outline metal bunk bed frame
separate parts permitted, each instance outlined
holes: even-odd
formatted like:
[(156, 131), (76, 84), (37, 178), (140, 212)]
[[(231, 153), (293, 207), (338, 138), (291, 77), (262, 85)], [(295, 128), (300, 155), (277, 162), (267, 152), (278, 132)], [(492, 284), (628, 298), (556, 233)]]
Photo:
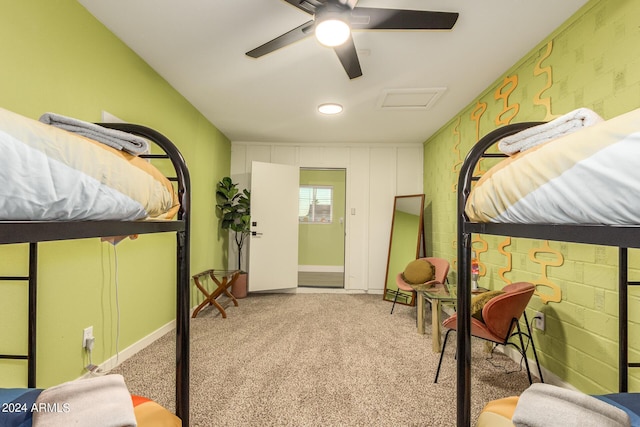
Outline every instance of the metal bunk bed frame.
[(42, 221), (0, 221), (0, 244), (29, 243), (29, 269), (28, 276), (1, 277), (0, 280), (28, 281), (28, 300), (29, 310), (27, 355), (0, 355), (0, 359), (18, 359), (27, 361), (27, 385), (31, 388), (36, 387), (37, 301), (37, 282), (38, 242), (66, 240), (121, 235), (175, 232), (177, 241), (176, 254), (177, 269), (176, 284), (177, 295), (176, 318), (176, 414), (182, 421), (183, 426), (189, 426), (189, 345), (190, 277), (189, 273), (190, 257), (190, 177), (184, 158), (174, 144), (159, 132), (144, 126), (125, 123), (99, 123), (103, 126), (124, 131), (147, 138), (160, 147), (165, 154), (140, 155), (144, 158), (170, 159), (175, 170), (176, 176), (168, 178), (177, 184), (180, 207), (176, 221), (60, 221), (56, 222)]
[(573, 225), (555, 224), (532, 224), (482, 223), (470, 222), (464, 211), (473, 182), (479, 179), (473, 172), (477, 163), (483, 158), (507, 157), (506, 155), (485, 152), (501, 139), (544, 122), (525, 122), (507, 125), (490, 132), (475, 144), (466, 157), (461, 169), (458, 182), (457, 232), (458, 244), (457, 256), (458, 262), (458, 289), (457, 302), (458, 306), (457, 363), (457, 427), (467, 427), (471, 425), (471, 315), (470, 311), (471, 291), (470, 277), (472, 244), (472, 234), (501, 235), (515, 237), (619, 247), (619, 273), (618, 277), (619, 297), (619, 392), (628, 392), (628, 367), (640, 367), (640, 363), (628, 363), (628, 286), (640, 285), (640, 282), (628, 282), (628, 248), (640, 248), (640, 226)]

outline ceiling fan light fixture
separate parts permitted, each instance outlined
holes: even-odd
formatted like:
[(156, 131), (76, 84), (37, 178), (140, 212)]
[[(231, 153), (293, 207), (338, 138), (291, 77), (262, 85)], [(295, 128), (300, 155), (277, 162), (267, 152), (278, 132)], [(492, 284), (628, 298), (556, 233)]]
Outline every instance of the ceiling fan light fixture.
[(338, 14), (326, 14), (329, 16), (323, 16), (322, 19), (317, 22), (315, 29), (315, 35), (318, 41), (324, 46), (333, 47), (341, 45), (347, 41), (350, 35), (351, 30), (347, 21)]
[(328, 115), (333, 115), (341, 113), (343, 110), (343, 106), (339, 104), (335, 103), (326, 103), (318, 106), (318, 111), (323, 114)]

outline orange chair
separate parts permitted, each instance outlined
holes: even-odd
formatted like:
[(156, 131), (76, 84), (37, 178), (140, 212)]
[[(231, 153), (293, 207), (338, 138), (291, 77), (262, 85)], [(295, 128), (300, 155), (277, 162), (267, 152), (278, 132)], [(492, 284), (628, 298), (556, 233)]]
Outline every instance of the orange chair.
[[(435, 269), (435, 275), (434, 279), (423, 284), (419, 284), (419, 286), (423, 287), (434, 284), (444, 284), (447, 280), (450, 264), (446, 259), (433, 257), (418, 258), (418, 259), (427, 261), (433, 265)], [(396, 284), (398, 289), (412, 294), (412, 301), (415, 301), (416, 293), (414, 287), (403, 280), (402, 273), (398, 273), (396, 277)], [(391, 311), (392, 315), (398, 295), (398, 291), (396, 293)]]
[[(532, 384), (532, 378), (528, 363), (526, 363), (526, 355), (523, 336), (527, 337), (531, 344), (540, 377), (540, 381), (544, 382), (530, 328), (525, 310), (535, 290), (535, 286), (527, 282), (519, 282), (508, 285), (503, 288), (504, 294), (493, 297), (482, 308), (483, 322), (474, 317), (471, 318), (471, 335), (504, 346), (511, 345), (515, 347), (525, 359), (525, 364), (529, 381)], [(454, 314), (443, 322), (443, 327), (447, 329), (434, 382), (437, 382), (448, 338), (451, 332), (457, 328), (457, 314)], [(523, 316), (528, 331), (523, 332), (520, 327), (519, 320)], [(520, 346), (508, 340), (515, 335), (519, 336)]]

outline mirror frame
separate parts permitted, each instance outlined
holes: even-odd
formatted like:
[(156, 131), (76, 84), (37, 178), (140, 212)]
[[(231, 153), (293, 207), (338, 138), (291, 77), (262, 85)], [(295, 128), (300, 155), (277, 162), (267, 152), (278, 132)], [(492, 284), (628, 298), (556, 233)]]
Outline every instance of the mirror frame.
[[(398, 297), (395, 303), (399, 304), (412, 306), (416, 304), (415, 297), (415, 293), (410, 293), (398, 290), (395, 286), (389, 288), (389, 275), (390, 263), (393, 250), (393, 234), (395, 225), (396, 213), (400, 204), (405, 200), (409, 198), (417, 198), (419, 201), (419, 221), (417, 233), (415, 256), (414, 259), (426, 256), (426, 246), (424, 230), (424, 210), (425, 194), (413, 194), (407, 195), (395, 196), (393, 209), (389, 243), (389, 249), (388, 253), (383, 296), (383, 300), (393, 302), (397, 293)], [(407, 263), (413, 261), (408, 259)]]

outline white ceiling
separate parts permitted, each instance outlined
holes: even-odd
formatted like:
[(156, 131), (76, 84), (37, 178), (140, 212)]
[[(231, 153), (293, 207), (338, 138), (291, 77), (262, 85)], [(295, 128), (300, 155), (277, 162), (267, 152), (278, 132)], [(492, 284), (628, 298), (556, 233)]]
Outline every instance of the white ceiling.
[[(333, 51), (320, 45), (311, 37), (257, 59), (246, 56), (246, 52), (309, 20), (311, 16), (280, 0), (77, 0), (161, 75), (232, 141), (312, 143), (422, 143), (584, 4), (588, 0), (360, 0), (357, 6), (459, 12), (460, 16), (452, 31), (360, 31), (353, 34), (363, 73), (362, 77), (350, 81)], [(387, 90), (446, 88), (429, 109), (384, 109), (379, 107), (380, 97)], [(323, 102), (338, 102), (344, 105), (344, 112), (336, 116), (321, 116), (315, 108)]]

